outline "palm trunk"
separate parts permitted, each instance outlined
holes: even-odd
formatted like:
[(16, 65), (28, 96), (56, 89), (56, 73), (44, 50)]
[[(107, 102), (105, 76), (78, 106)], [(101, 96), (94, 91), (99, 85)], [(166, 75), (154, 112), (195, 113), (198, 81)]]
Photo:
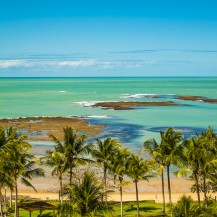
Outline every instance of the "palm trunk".
[(196, 183), (196, 187), (198, 200), (199, 206), (200, 206), (201, 201), (200, 200), (200, 196), (199, 183), (197, 175), (197, 172), (194, 172), (194, 175)]
[(206, 209), (207, 207), (207, 201), (206, 188), (206, 177), (204, 173), (203, 181), (204, 195), (204, 200)]
[(63, 201), (62, 188), (63, 188), (62, 185), (62, 177), (61, 175), (59, 179), (60, 183), (60, 202), (62, 205)]
[(138, 189), (138, 182), (139, 181), (135, 180), (136, 194), (137, 208), (137, 217), (141, 216), (139, 214), (139, 202)]
[(104, 187), (105, 199), (106, 205), (107, 203), (107, 192), (106, 194), (107, 186), (107, 174), (106, 173), (107, 169), (105, 165), (104, 167)]
[(18, 217), (18, 206), (17, 208), (18, 204), (18, 192), (17, 181), (15, 178), (15, 206), (14, 217)]
[(12, 208), (12, 201), (13, 195), (12, 194), (13, 190), (14, 189), (10, 188), (10, 208)]
[(167, 173), (168, 183), (168, 187), (169, 199), (170, 207), (171, 217), (173, 216), (172, 209), (172, 202), (171, 193), (170, 178), (170, 170), (169, 169), (170, 165), (167, 165)]
[(70, 167), (69, 176), (70, 174), (69, 180), (69, 184), (73, 183), (72, 182), (72, 167)]
[(3, 216), (2, 203), (2, 197), (3, 199), (2, 195), (1, 190), (0, 188), (0, 212), (1, 216)]
[(120, 180), (120, 198), (121, 212), (121, 217), (123, 217), (123, 205), (122, 192), (122, 180)]
[(163, 201), (162, 208), (162, 214), (165, 215), (165, 198), (164, 185), (164, 177), (163, 170), (161, 175), (162, 183), (162, 197)]
[[(73, 183), (72, 182), (72, 167), (70, 167), (70, 173), (69, 171), (70, 175), (69, 180), (70, 183), (69, 184)], [(70, 207), (72, 205), (72, 194), (70, 191)], [(72, 216), (72, 209), (70, 208), (70, 217)]]
[(5, 187), (4, 190), (4, 204), (6, 208), (7, 198), (7, 191)]

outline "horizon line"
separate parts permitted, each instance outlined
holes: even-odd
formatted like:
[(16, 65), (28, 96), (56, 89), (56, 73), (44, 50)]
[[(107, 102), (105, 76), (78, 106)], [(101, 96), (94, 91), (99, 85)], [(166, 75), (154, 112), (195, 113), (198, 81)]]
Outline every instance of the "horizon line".
[(196, 76), (192, 75), (176, 76), (164, 75), (166, 76), (5, 76), (1, 77), (0, 75), (0, 79), (9, 78), (216, 78), (217, 76), (217, 75), (204, 75)]

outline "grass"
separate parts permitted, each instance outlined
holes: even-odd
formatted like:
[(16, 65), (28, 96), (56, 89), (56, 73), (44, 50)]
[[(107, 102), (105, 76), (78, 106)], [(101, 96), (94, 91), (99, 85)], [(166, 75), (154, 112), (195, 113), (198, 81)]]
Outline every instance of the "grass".
[[(29, 211), (28, 211), (21, 209), (20, 208), (19, 217), (28, 217), (30, 216)], [(46, 210), (42, 212), (42, 216), (45, 217), (53, 217), (52, 213), (53, 214), (52, 210)], [(32, 211), (31, 217), (37, 217), (39, 215), (39, 211), (34, 211), (33, 213)], [(11, 216), (9, 217), (14, 217), (14, 213), (13, 213), (9, 215)]]
[[(143, 216), (152, 216), (161, 214), (161, 210), (162, 204), (157, 203), (153, 202), (146, 202), (142, 201), (144, 202), (140, 202), (140, 215)], [(137, 209), (136, 202), (125, 202), (123, 205), (123, 212), (125, 217), (129, 217), (136, 216), (137, 212)], [(108, 217), (112, 216), (113, 217), (119, 217), (120, 215), (120, 205), (119, 203), (115, 203), (113, 206), (114, 210), (114, 214), (112, 215), (107, 215)]]
[[(141, 217), (146, 217), (151, 216), (149, 217), (158, 216), (161, 214), (161, 210), (162, 204), (156, 203), (151, 201), (149, 202), (141, 201), (140, 204), (140, 213)], [(136, 202), (124, 202), (123, 206), (124, 216), (125, 217), (131, 217), (136, 216), (137, 213)], [(120, 217), (120, 203), (113, 203), (112, 206), (114, 210), (115, 211), (111, 214), (106, 214), (103, 216), (108, 217)], [(46, 210), (42, 212), (42, 216), (45, 217), (52, 217), (53, 211), (51, 210)], [(29, 211), (28, 211), (21, 209), (20, 208), (20, 213), (19, 217), (29, 217)], [(39, 215), (39, 211), (33, 211), (31, 217), (36, 217)], [(13, 217), (14, 215), (15, 214), (11, 214), (10, 217)]]

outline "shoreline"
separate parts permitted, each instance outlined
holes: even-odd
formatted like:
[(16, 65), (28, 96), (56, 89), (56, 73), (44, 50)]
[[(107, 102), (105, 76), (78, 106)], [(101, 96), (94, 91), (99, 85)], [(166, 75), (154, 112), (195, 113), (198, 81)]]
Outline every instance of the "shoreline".
[[(47, 171), (46, 177), (36, 178), (31, 181), (32, 185), (37, 189), (37, 193), (32, 189), (25, 186), (20, 183), (18, 185), (18, 195), (24, 196), (29, 198), (47, 200), (58, 200), (59, 183), (57, 178), (51, 176), (50, 172)], [(159, 203), (162, 202), (161, 187), (161, 180), (157, 178), (149, 179), (149, 182), (145, 181), (141, 181), (138, 183), (139, 197), (140, 200), (154, 200)], [(195, 200), (197, 200), (197, 194), (190, 191), (190, 188), (193, 182), (184, 178), (180, 178), (172, 177), (171, 182), (171, 186), (173, 202), (176, 202), (183, 195), (190, 195)], [(135, 189), (135, 185), (132, 180), (129, 180), (129, 184), (123, 188), (123, 201), (135, 201), (136, 199)], [(110, 178), (108, 184), (108, 189), (114, 190), (109, 196), (109, 200), (114, 201), (120, 201), (120, 196), (118, 187), (114, 183)], [(168, 202), (168, 188), (167, 181), (165, 178), (165, 192), (166, 202)], [(101, 176), (99, 174), (99, 181)], [(215, 193), (211, 195), (216, 195)], [(64, 180), (67, 182), (67, 179)], [(203, 194), (200, 195), (203, 197)]]
[[(47, 190), (40, 190), (39, 189), (37, 193), (32, 190), (33, 189), (25, 188), (21, 188), (18, 193), (19, 196), (23, 196), (29, 198), (43, 200), (58, 200), (58, 192), (51, 192)], [(147, 184), (147, 182), (144, 181), (140, 182), (139, 193), (139, 200), (153, 200), (158, 203), (162, 203), (161, 185), (160, 181), (155, 181), (154, 185), (158, 186), (156, 191), (152, 192), (149, 191), (151, 190), (144, 190), (140, 187), (144, 184), (148, 185)], [(191, 191), (186, 188), (188, 186), (183, 185), (183, 180), (175, 180), (177, 181), (171, 183), (173, 188), (172, 189), (172, 200), (173, 202), (177, 202), (181, 196), (185, 195), (190, 196), (195, 200), (197, 200), (197, 195), (198, 194), (190, 192)], [(124, 190), (123, 193), (123, 201), (136, 201), (136, 196), (133, 183), (131, 183), (129, 189), (131, 189), (130, 193)], [(108, 200), (110, 201), (120, 202), (120, 194), (118, 190), (117, 190), (108, 195)], [(167, 186), (165, 186), (165, 197), (167, 204), (169, 201), (169, 196), (167, 190)], [(217, 193), (213, 193), (212, 196), (217, 196)], [(201, 199), (203, 199), (203, 195), (201, 192)], [(152, 183), (151, 179), (149, 183)]]
[[(19, 192), (19, 196), (30, 197), (33, 199), (40, 200), (58, 200), (58, 193), (51, 193), (43, 192), (33, 193), (26, 191), (22, 191), (24, 192)], [(157, 203), (162, 203), (162, 197), (161, 193), (139, 193), (139, 199), (140, 201), (145, 200), (153, 200)], [(191, 193), (185, 192), (187, 193), (172, 193), (172, 200), (173, 202), (177, 202), (180, 198), (180, 197), (184, 195), (191, 196), (195, 201), (197, 200), (197, 196), (196, 193)], [(136, 201), (136, 195), (132, 193), (123, 193), (123, 201), (125, 202), (132, 201)], [(120, 195), (117, 191), (117, 193), (112, 193), (108, 196), (108, 200), (111, 201), (120, 202)], [(169, 197), (168, 193), (165, 193), (165, 198), (167, 204), (169, 201)]]

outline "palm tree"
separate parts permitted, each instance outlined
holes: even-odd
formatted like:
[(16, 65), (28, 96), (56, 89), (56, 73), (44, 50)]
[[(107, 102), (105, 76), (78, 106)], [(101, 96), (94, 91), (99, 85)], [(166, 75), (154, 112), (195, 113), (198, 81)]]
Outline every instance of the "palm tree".
[(167, 170), (168, 188), (169, 198), (171, 214), (172, 217), (172, 200), (171, 195), (170, 176), (170, 166), (172, 163), (175, 164), (179, 164), (179, 160), (180, 162), (182, 158), (182, 150), (181, 143), (181, 139), (183, 135), (180, 133), (173, 130), (175, 129), (171, 128), (168, 128), (166, 132), (160, 132), (161, 136), (162, 143), (161, 144), (162, 155), (165, 157), (165, 163)]
[(88, 143), (86, 146), (86, 142), (87, 136), (83, 134), (82, 135), (78, 135), (71, 127), (67, 127), (63, 129), (64, 131), (64, 141), (63, 145), (58, 139), (53, 136), (52, 137), (55, 142), (56, 142), (57, 146), (57, 151), (64, 151), (63, 152), (65, 156), (66, 160), (64, 165), (65, 169), (65, 170), (69, 170), (69, 183), (73, 182), (72, 181), (73, 172), (73, 168), (77, 166), (78, 165), (84, 165), (88, 162), (92, 162), (91, 160), (87, 158), (87, 156), (91, 151), (92, 145)]
[(96, 178), (94, 173), (85, 173), (82, 181), (80, 184), (77, 182), (73, 182), (67, 186), (64, 190), (65, 194), (72, 195), (72, 202), (75, 208), (74, 213), (78, 213), (82, 216), (95, 216), (96, 213), (112, 211), (110, 206), (108, 210), (108, 208), (106, 204), (102, 198), (106, 197), (107, 191), (105, 195), (103, 184), (98, 184), (97, 178)]
[[(95, 161), (100, 165), (102, 166), (103, 170), (104, 190), (105, 193), (107, 190), (107, 175), (108, 171), (112, 158), (120, 147), (118, 140), (110, 138), (108, 138), (103, 141), (99, 139), (96, 140), (96, 143), (92, 153), (93, 158), (97, 160)], [(106, 200), (107, 202), (107, 198), (105, 198)]]
[[(11, 127), (7, 129), (8, 128), (4, 128), (0, 127), (0, 155), (5, 157), (1, 157), (0, 162), (0, 193), (2, 196), (1, 190), (2, 189), (8, 187), (10, 190), (12, 195), (13, 184), (14, 184), (9, 171), (10, 171), (10, 161), (8, 157), (10, 151), (7, 144), (11, 141), (18, 138), (17, 130)], [(2, 215), (2, 197), (1, 195), (0, 198), (0, 212)], [(12, 198), (11, 196), (10, 205), (11, 207), (12, 205)], [(5, 201), (4, 200), (6, 206), (6, 199)]]
[(24, 134), (16, 139), (12, 140), (7, 143), (7, 147), (9, 152), (8, 158), (9, 160), (10, 168), (9, 172), (14, 182), (15, 196), (15, 212), (14, 216), (17, 217), (18, 213), (17, 207), (18, 193), (18, 179), (20, 179), (21, 183), (25, 184), (26, 186), (31, 187), (36, 191), (34, 187), (30, 182), (31, 178), (37, 177), (44, 176), (44, 172), (41, 168), (37, 168), (36, 160), (34, 156), (34, 155), (28, 153), (31, 147), (31, 145), (24, 141), (27, 138)]
[(123, 201), (122, 197), (123, 187), (125, 183), (123, 183), (124, 175), (127, 175), (127, 167), (129, 158), (131, 153), (130, 152), (128, 149), (121, 149), (116, 153), (117, 154), (113, 156), (111, 164), (109, 169), (111, 170), (114, 176), (114, 183), (116, 179), (119, 181), (120, 198), (121, 204), (121, 217), (123, 216)]
[[(3, 206), (2, 199), (3, 197), (2, 193), (2, 189), (8, 188), (12, 190), (14, 185), (14, 183), (12, 179), (9, 170), (10, 172), (10, 163), (8, 155), (8, 153), (4, 151), (0, 148), (0, 157), (1, 155), (0, 162), (0, 214), (3, 215), (2, 212), (2, 204)], [(6, 206), (6, 200), (4, 200), (4, 206)], [(5, 197), (6, 199), (6, 194)], [(3, 156), (5, 157), (2, 157)], [(10, 204), (11, 206), (11, 203)]]
[(156, 162), (158, 168), (158, 172), (159, 172), (161, 176), (162, 192), (162, 197), (163, 201), (162, 208), (162, 213), (164, 216), (165, 212), (165, 199), (164, 182), (164, 174), (165, 162), (165, 158), (163, 154), (162, 153), (161, 145), (162, 147), (162, 140), (160, 144), (159, 145), (155, 139), (151, 139), (144, 142), (144, 150), (148, 152), (155, 161), (155, 164)]
[(46, 156), (41, 158), (42, 163), (48, 166), (53, 168), (52, 172), (52, 176), (54, 176), (54, 175), (58, 177), (60, 186), (59, 194), (59, 198), (61, 203), (63, 202), (63, 194), (62, 196), (63, 183), (64, 165), (66, 159), (65, 158), (64, 153), (58, 152), (56, 147), (55, 146), (56, 151), (48, 151)]
[[(207, 179), (213, 180), (211, 179), (215, 178), (215, 173), (217, 166), (217, 161), (216, 156), (217, 152), (216, 147), (216, 136), (213, 131), (213, 130), (209, 128), (209, 129), (200, 135), (197, 135), (196, 138), (191, 138), (183, 142), (184, 149), (185, 163), (184, 162), (185, 168), (178, 172), (178, 174), (184, 174), (185, 176), (186, 171), (192, 174), (193, 179), (195, 180), (195, 184), (198, 200), (199, 206), (201, 202), (200, 195), (200, 190), (204, 191), (204, 196), (205, 204), (206, 206), (207, 197), (206, 192), (207, 194)], [(200, 179), (202, 179), (202, 186), (200, 183)]]
[(185, 148), (183, 154), (184, 152), (184, 157), (182, 162), (184, 162), (185, 168), (178, 172), (177, 174), (185, 175), (185, 174), (190, 172), (191, 171), (192, 171), (192, 175), (194, 180), (195, 180), (197, 196), (198, 198), (198, 202), (200, 205), (200, 196), (199, 177), (199, 173), (201, 161), (204, 155), (204, 151), (202, 147), (200, 145), (200, 141), (198, 137), (196, 138), (191, 138), (183, 142), (183, 147)]
[(88, 158), (88, 155), (91, 151), (93, 147), (94, 146), (90, 144), (86, 144), (86, 140), (87, 136), (83, 134), (82, 135), (78, 135), (71, 127), (65, 127), (67, 128), (63, 128), (64, 134), (64, 140), (62, 144), (56, 137), (55, 137), (51, 135), (52, 138), (56, 144), (55, 148), (57, 152), (58, 152), (64, 155), (64, 159), (63, 170), (62, 172), (69, 171), (69, 183), (73, 182), (72, 181), (73, 175), (73, 170), (76, 166), (80, 165), (84, 165), (89, 162), (94, 162)]
[[(0, 160), (0, 215), (3, 215), (2, 210), (2, 189), (6, 183), (5, 184), (6, 180), (5, 178), (8, 176), (4, 172), (8, 170), (5, 170), (5, 162), (8, 162), (2, 159), (4, 158), (1, 156), (5, 156), (4, 146), (7, 142), (5, 130), (4, 128), (0, 127), (0, 157), (1, 155)], [(9, 178), (10, 180), (10, 177)]]
[(140, 180), (144, 180), (148, 181), (149, 179), (150, 178), (155, 177), (149, 172), (151, 172), (153, 165), (153, 161), (147, 160), (145, 160), (137, 155), (132, 154), (128, 162), (128, 176), (133, 179), (133, 181), (135, 184), (136, 192), (137, 210), (137, 217), (139, 217), (139, 204), (138, 183)]
[(204, 155), (202, 159), (200, 159), (204, 161), (203, 162), (201, 165), (201, 172), (203, 180), (203, 184), (204, 198), (205, 204), (207, 207), (207, 179), (211, 178), (211, 179), (215, 176), (217, 167), (217, 161), (216, 157), (217, 151), (217, 139), (216, 135), (213, 130), (209, 127), (205, 132), (204, 131), (200, 137), (201, 140), (201, 144), (204, 150)]

